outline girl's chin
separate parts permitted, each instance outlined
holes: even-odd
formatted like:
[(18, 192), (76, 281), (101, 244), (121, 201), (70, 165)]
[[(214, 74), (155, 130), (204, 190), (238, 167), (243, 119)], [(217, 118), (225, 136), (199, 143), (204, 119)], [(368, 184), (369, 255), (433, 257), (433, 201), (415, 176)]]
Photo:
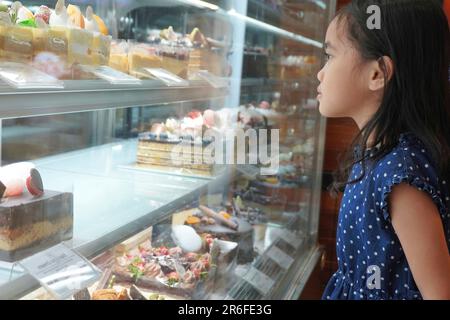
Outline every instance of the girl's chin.
[(336, 111), (335, 108), (333, 108), (327, 105), (326, 103), (320, 102), (319, 105), (319, 111), (322, 116), (329, 118), (338, 118), (343, 117), (345, 116), (341, 113)]

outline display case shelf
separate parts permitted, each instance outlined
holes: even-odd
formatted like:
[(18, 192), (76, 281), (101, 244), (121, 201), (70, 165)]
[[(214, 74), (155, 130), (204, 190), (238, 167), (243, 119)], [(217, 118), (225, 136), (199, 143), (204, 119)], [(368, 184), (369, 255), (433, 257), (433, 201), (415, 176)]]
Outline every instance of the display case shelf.
[(294, 79), (290, 79), (282, 80), (284, 79), (262, 78), (244, 78), (241, 82), (241, 86), (245, 88), (248, 87), (261, 87), (265, 86), (268, 87), (281, 86), (294, 89), (306, 88), (310, 88), (312, 85), (317, 83), (317, 80), (311, 77), (303, 77), (305, 78)]
[(35, 89), (31, 90), (13, 89), (4, 83), (0, 83), (0, 98), (2, 102), (0, 106), (0, 118), (7, 118), (28, 117), (42, 115), (68, 113), (106, 109), (167, 104), (179, 102), (197, 101), (215, 99), (220, 99), (226, 97), (228, 91), (228, 87), (214, 88), (203, 81), (191, 81), (189, 87), (169, 87), (157, 80), (144, 80), (141, 85), (113, 85), (103, 80), (89, 80), (81, 81), (74, 80), (65, 82), (65, 89)]
[[(249, 5), (251, 5), (249, 12), (254, 15), (256, 19), (266, 18), (272, 21), (282, 21), (285, 27), (291, 30), (295, 30), (300, 28), (303, 30), (304, 34), (314, 36), (316, 30), (309, 25), (305, 24), (301, 19), (297, 19), (293, 17), (295, 14), (293, 10), (288, 10), (284, 9), (284, 11), (276, 10), (270, 6), (257, 0), (249, 0)], [(256, 12), (252, 11), (256, 10)], [(319, 8), (323, 9), (322, 7)]]

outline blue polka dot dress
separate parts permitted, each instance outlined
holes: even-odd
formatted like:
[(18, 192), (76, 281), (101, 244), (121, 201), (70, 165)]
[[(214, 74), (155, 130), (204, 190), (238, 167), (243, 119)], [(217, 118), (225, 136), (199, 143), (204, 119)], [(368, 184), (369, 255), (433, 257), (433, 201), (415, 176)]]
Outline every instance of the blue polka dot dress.
[[(421, 141), (411, 133), (401, 134), (399, 143), (393, 150), (377, 163), (367, 170), (365, 176), (362, 181), (346, 186), (339, 214), (337, 233), (337, 248), (338, 270), (330, 280), (323, 294), (323, 299), (379, 300), (394, 299), (423, 299), (415, 283), (404, 253), (391, 223), (387, 200), (393, 186), (402, 183), (407, 183), (430, 195), (439, 210), (449, 248), (450, 248), (450, 230), (449, 193), (446, 181), (440, 179), (430, 157)], [(361, 164), (356, 164), (353, 168), (351, 175), (352, 180), (359, 177), (362, 169)]]

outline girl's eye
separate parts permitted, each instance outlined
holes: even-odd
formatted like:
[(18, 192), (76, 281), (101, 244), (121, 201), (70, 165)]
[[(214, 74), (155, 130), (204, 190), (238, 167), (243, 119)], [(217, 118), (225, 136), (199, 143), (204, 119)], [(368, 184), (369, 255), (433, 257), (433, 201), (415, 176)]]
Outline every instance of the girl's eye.
[(324, 54), (325, 58), (325, 61), (329, 61), (331, 57), (331, 55), (325, 52)]

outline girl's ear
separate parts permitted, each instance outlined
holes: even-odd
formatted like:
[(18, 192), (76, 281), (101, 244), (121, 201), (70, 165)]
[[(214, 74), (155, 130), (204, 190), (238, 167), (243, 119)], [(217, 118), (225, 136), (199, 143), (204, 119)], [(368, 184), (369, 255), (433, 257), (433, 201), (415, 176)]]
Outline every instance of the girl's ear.
[(388, 82), (390, 81), (393, 75), (394, 70), (394, 66), (393, 62), (391, 58), (387, 56), (383, 56), (377, 60), (372, 62), (370, 68), (372, 69), (370, 70), (369, 89), (373, 91), (383, 90)]

